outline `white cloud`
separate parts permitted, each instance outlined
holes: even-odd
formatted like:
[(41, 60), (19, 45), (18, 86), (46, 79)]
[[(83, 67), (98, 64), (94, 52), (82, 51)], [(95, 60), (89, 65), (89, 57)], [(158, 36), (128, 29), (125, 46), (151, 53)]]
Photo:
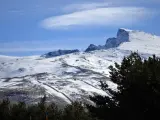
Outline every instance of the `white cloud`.
[[(45, 47), (44, 48), (7, 48), (6, 50), (5, 48), (0, 48), (0, 52), (5, 53), (5, 52), (14, 53), (14, 52), (40, 52), (40, 51), (53, 51), (53, 50), (56, 50), (56, 48), (51, 47), (51, 48)], [(58, 49), (58, 48), (57, 49)]]
[(37, 41), (17, 41), (7, 42), (3, 42), (0, 46), (0, 52), (4, 53), (9, 52), (9, 53), (22, 52), (34, 52), (47, 51), (51, 51), (56, 50), (62, 48), (67, 48), (67, 46), (63, 45), (56, 45), (54, 41), (39, 41), (35, 40)]
[[(65, 38), (65, 41), (63, 41), (63, 38), (59, 38), (52, 40), (53, 39), (39, 40), (31, 40), (33, 41), (28, 40), (24, 41), (20, 40), (12, 41), (5, 41), (0, 40), (1, 41), (0, 48), (0, 54), (5, 53), (12, 53), (29, 52), (33, 52), (52, 51), (60, 49), (84, 49), (91, 43), (93, 43), (93, 42), (93, 41), (102, 40), (102, 44), (106, 41), (104, 40), (103, 42), (103, 37), (87, 37), (89, 38), (83, 37), (77, 37), (79, 38), (72, 37), (74, 38), (70, 37), (72, 38)], [(94, 42), (97, 44), (100, 42)]]
[(91, 3), (79, 4), (78, 3), (76, 4), (71, 4), (66, 6), (62, 9), (64, 12), (68, 12), (75, 11), (73, 12), (78, 11), (87, 10), (94, 9), (98, 8), (105, 7), (109, 6), (110, 4), (106, 2), (102, 2), (98, 3), (99, 2), (95, 3)]
[(112, 26), (116, 26), (123, 25), (132, 24), (147, 17), (152, 15), (153, 12), (148, 9), (139, 7), (110, 7), (108, 8), (100, 8), (89, 10), (82, 11), (70, 13), (71, 14), (66, 14), (58, 16), (54, 16), (46, 19), (41, 22), (41, 26), (46, 29), (65, 28), (67, 28), (73, 26), (77, 26), (81, 25), (86, 26), (92, 25), (93, 26), (99, 25)]

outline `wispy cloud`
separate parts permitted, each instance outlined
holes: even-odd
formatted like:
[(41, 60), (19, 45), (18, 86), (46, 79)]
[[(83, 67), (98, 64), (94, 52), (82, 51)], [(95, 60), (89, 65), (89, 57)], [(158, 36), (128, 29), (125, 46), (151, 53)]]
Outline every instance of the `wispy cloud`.
[(22, 15), (24, 14), (24, 11), (23, 10), (19, 10), (13, 9), (14, 10), (9, 10), (8, 13), (10, 13)]
[(0, 52), (4, 53), (7, 52), (11, 53), (18, 52), (36, 52), (47, 51), (51, 51), (59, 49), (57, 48), (58, 49), (54, 48), (53, 50), (53, 47), (49, 48), (48, 47), (44, 47), (42, 48), (18, 48), (6, 49), (4, 48), (0, 49)]
[(10, 10), (7, 12), (16, 13), (22, 12), (24, 11), (18, 10)]
[(153, 13), (153, 11), (151, 11), (148, 9), (140, 7), (109, 7), (107, 8), (98, 8), (90, 10), (85, 10), (62, 15), (56, 16), (51, 17), (46, 19), (41, 22), (41, 26), (46, 29), (64, 28), (68, 28), (69, 27), (83, 25), (87, 26), (92, 25), (97, 26), (95, 25), (116, 26), (123, 25), (132, 24), (147, 17), (152, 15)]
[(60, 38), (52, 40), (47, 39), (45, 40), (34, 40), (30, 41), (26, 40), (22, 41), (23, 40), (9, 41), (0, 41), (0, 54), (5, 53), (14, 53), (31, 52), (39, 52), (52, 51), (60, 49), (79, 49), (81, 50), (86, 48), (90, 43), (94, 43), (96, 44), (101, 43), (96, 40), (102, 40), (102, 43), (106, 42), (104, 38), (100, 36), (101, 37), (97, 37), (93, 36), (95, 37), (87, 37), (89, 38), (83, 37), (78, 37), (65, 38), (65, 41), (62, 40), (62, 38)]
[(77, 11), (88, 10), (104, 7), (106, 7), (110, 5), (110, 3), (106, 2), (99, 2), (101, 3), (96, 2), (94, 3), (90, 3), (80, 4), (76, 3), (78, 4), (72, 4), (68, 5), (63, 8), (62, 7), (62, 11), (67, 12), (72, 12), (75, 11), (73, 12)]
[(3, 53), (10, 52), (8, 53), (23, 52), (34, 52), (47, 51), (51, 51), (61, 48), (67, 48), (67, 46), (61, 45), (63, 46), (59, 45), (57, 48), (57, 45), (53, 45), (56, 43), (53, 41), (39, 41), (35, 40), (37, 41), (17, 41), (7, 42), (3, 42), (0, 46), (0, 52)]

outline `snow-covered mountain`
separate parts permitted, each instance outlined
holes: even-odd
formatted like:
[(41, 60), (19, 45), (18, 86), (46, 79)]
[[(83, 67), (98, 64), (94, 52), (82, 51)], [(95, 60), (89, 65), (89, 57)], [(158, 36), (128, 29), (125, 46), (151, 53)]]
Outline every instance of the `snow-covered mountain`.
[(116, 48), (122, 50), (136, 51), (144, 53), (153, 54), (160, 54), (160, 48), (159, 50), (160, 44), (160, 37), (147, 33), (141, 31), (127, 30), (129, 29), (120, 28), (117, 33), (117, 36), (112, 38), (108, 38), (105, 45), (101, 45), (97, 46), (92, 44), (92, 46), (89, 46), (86, 50), (86, 52), (91, 51), (103, 49)]
[(52, 54), (48, 53), (44, 55), (40, 56), (18, 57), (0, 56), (0, 98), (8, 97), (13, 100), (24, 100), (29, 103), (33, 102), (37, 102), (45, 93), (48, 97), (48, 101), (53, 101), (60, 105), (70, 103), (73, 101), (78, 100), (82, 101), (89, 102), (88, 97), (90, 95), (98, 94), (103, 95), (109, 95), (99, 88), (99, 81), (106, 81), (111, 89), (116, 89), (116, 85), (112, 83), (109, 79), (109, 72), (108, 67), (116, 62), (120, 63), (123, 57), (130, 54), (131, 51), (137, 51), (145, 58), (154, 54), (160, 57), (160, 37), (143, 32), (139, 31), (135, 31), (124, 29), (119, 29), (115, 38), (111, 38), (107, 39), (106, 44), (98, 47), (98, 51), (94, 45), (90, 45), (90, 49), (94, 48), (94, 51), (88, 50), (85, 52), (79, 52), (77, 51), (69, 54), (69, 53), (65, 51)]

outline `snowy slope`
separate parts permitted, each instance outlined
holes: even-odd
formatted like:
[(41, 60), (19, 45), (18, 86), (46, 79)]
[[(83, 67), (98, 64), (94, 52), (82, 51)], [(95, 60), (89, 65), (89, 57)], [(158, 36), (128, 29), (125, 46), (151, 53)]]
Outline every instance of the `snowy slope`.
[(150, 34), (144, 33), (146, 32), (138, 31), (133, 31), (129, 30), (128, 32), (129, 34), (129, 38), (128, 42), (125, 42), (123, 43), (118, 47), (119, 49), (128, 50), (136, 51), (146, 53), (152, 54), (156, 54), (160, 55), (160, 37)]
[[(108, 72), (107, 68), (112, 63), (97, 56), (92, 53), (85, 53), (81, 52), (81, 53), (72, 54), (56, 57), (46, 59), (41, 57), (8, 57), (0, 56), (0, 78), (1, 76), (0, 84), (0, 88), (3, 92), (5, 90), (10, 92), (10, 90), (17, 90), (18, 89), (32, 97), (36, 94), (29, 90), (34, 86), (35, 89), (32, 91), (40, 91), (38, 97), (41, 97), (43, 93), (44, 93), (50, 96), (51, 100), (62, 101), (59, 103), (69, 103), (75, 100), (81, 100), (81, 97), (88, 98), (88, 95), (98, 94), (107, 95), (106, 93), (101, 90), (98, 85), (100, 80), (105, 80), (111, 83), (107, 77)], [(16, 92), (14, 96), (17, 96)], [(41, 91), (43, 91), (42, 93), (41, 95)], [(110, 86), (113, 87), (115, 86)]]
[(101, 49), (88, 52), (78, 52), (70, 54), (47, 58), (39, 56), (19, 57), (0, 56), (0, 99), (6, 96), (14, 100), (24, 100), (29, 103), (32, 102), (37, 102), (39, 98), (46, 94), (49, 101), (54, 101), (58, 104), (66, 104), (76, 100), (84, 101), (89, 103), (88, 96), (91, 95), (98, 94), (105, 95), (109, 95), (100, 89), (99, 85), (99, 81), (106, 81), (112, 89), (116, 89), (116, 85), (109, 81), (109, 72), (108, 67), (116, 62), (120, 63), (123, 57), (130, 54), (131, 51), (136, 51), (138, 50), (141, 55), (146, 58), (154, 54), (160, 56), (160, 37), (156, 36), (146, 33), (138, 31), (134, 31), (125, 29), (119, 29), (116, 38), (109, 38), (106, 43)]

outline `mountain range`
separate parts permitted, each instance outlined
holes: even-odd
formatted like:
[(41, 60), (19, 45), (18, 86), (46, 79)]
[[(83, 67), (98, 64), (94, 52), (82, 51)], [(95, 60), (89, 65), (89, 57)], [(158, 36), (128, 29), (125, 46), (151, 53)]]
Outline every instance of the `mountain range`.
[(126, 56), (135, 51), (139, 53), (144, 59), (154, 54), (160, 57), (160, 37), (142, 31), (123, 29), (125, 28), (120, 28), (117, 33), (117, 37), (107, 38), (105, 45), (98, 45), (90, 44), (86, 50), (82, 52), (76, 49), (74, 50), (59, 50), (50, 52), (43, 55), (35, 56), (22, 57), (0, 56), (0, 99), (7, 97), (13, 101), (24, 101), (27, 103), (34, 103), (38, 102), (41, 97), (45, 95), (47, 96), (47, 102), (53, 101), (59, 105), (63, 105), (71, 103), (73, 101), (81, 101), (91, 103), (89, 99), (89, 95), (95, 95), (97, 94), (107, 96), (108, 94), (102, 90), (99, 85), (100, 81), (104, 81), (108, 84), (111, 89), (116, 90), (117, 85), (111, 82), (109, 78), (109, 71), (108, 67), (111, 65), (114, 65), (115, 62), (120, 63), (124, 56)]

